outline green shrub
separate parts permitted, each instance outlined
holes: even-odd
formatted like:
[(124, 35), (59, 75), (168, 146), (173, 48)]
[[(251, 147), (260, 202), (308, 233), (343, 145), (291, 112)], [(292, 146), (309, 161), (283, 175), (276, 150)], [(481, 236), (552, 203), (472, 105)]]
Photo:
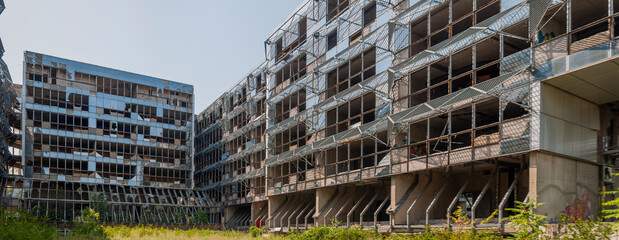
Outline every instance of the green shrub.
[(83, 238), (101, 238), (105, 237), (105, 232), (99, 221), (99, 214), (94, 210), (88, 207), (80, 211), (81, 215), (75, 222), (74, 228), (71, 231), (71, 235), (76, 236)]
[(255, 226), (253, 226), (249, 228), (249, 230), (250, 236), (251, 236), (255, 238), (261, 236), (262, 236), (263, 232), (263, 230), (262, 229)]
[(207, 224), (209, 221), (209, 216), (207, 213), (200, 209), (198, 209), (194, 214), (194, 218), (193, 216), (192, 220), (194, 223)]
[(20, 240), (37, 239), (53, 239), (56, 231), (56, 228), (46, 225), (46, 218), (37, 218), (32, 214), (23, 210), (15, 212), (6, 212), (2, 211), (0, 214), (0, 239)]
[(287, 236), (288, 239), (299, 240), (327, 239), (338, 240), (346, 240), (369, 239), (382, 239), (382, 236), (374, 231), (363, 230), (361, 227), (351, 228), (341, 228), (337, 226), (341, 223), (339, 222), (332, 221), (330, 226), (319, 226), (311, 228), (304, 232), (296, 234), (291, 234)]
[(601, 219), (595, 220), (570, 217), (564, 214), (560, 214), (561, 220), (561, 224), (560, 235), (559, 239), (571, 240), (572, 239), (591, 239), (608, 240), (614, 231), (611, 225), (603, 223)]
[(546, 216), (535, 214), (534, 211), (535, 209), (544, 204), (545, 203), (535, 203), (534, 198), (529, 198), (523, 202), (515, 201), (517, 207), (505, 209), (514, 213), (514, 215), (507, 217), (505, 220), (511, 221), (510, 225), (516, 227), (517, 231), (512, 235), (517, 239), (533, 239), (542, 235), (542, 231), (541, 228), (546, 226), (545, 223)]

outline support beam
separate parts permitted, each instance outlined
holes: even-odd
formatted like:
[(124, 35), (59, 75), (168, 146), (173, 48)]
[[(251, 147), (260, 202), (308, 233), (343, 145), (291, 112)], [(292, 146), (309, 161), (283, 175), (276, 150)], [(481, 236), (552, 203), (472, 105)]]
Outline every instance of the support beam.
[[(337, 206), (338, 201), (333, 201), (333, 204), (329, 209), (324, 215), (323, 219), (323, 223), (326, 227), (327, 224), (327, 221), (329, 213), (332, 211), (335, 206), (336, 204)], [(338, 198), (337, 195), (335, 199), (339, 199), (343, 198), (346, 194), (347, 191), (345, 190), (343, 194), (340, 196), (343, 196)]]
[(384, 206), (390, 199), (390, 195), (388, 195), (383, 202), (382, 202), (374, 213), (374, 227), (376, 230), (377, 226), (377, 217), (380, 212), (380, 211)]
[[(295, 225), (298, 230), (299, 228), (299, 218), (304, 215), (302, 214), (307, 211), (310, 207), (312, 207), (313, 204), (310, 202), (299, 214), (296, 218), (296, 222), (295, 220), (296, 225)], [(315, 203), (314, 206), (315, 208)]]
[[(375, 194), (374, 196), (364, 208), (360, 214), (360, 226), (364, 227), (363, 226), (363, 217), (365, 214), (369, 209), (373, 202), (378, 198), (378, 194)], [(388, 196), (387, 198), (389, 198)]]
[[(353, 206), (347, 215), (346, 222), (346, 227), (349, 227), (350, 225), (350, 219), (356, 209), (363, 201), (366, 197), (368, 195), (369, 191), (366, 191), (362, 196), (357, 203), (353, 205)], [(361, 219), (360, 221), (362, 221)]]
[(291, 220), (295, 215), (303, 206), (308, 205), (306, 204), (299, 204), (299, 206), (292, 212), (288, 218), (287, 225), (290, 230)]
[(493, 174), (492, 174), (477, 198), (476, 199), (472, 207), (471, 212), (471, 219), (473, 222), (474, 227), (476, 224), (475, 218), (476, 216), (476, 209), (480, 203), (483, 197), (487, 191), (492, 181), (492, 179), (494, 179), (498, 173), (498, 164), (495, 163), (495, 168)]
[(520, 169), (507, 191), (504, 195), (499, 205), (498, 212), (498, 222), (500, 231), (504, 231), (503, 230), (504, 225), (502, 221), (503, 217), (503, 211), (506, 204), (511, 194), (514, 190), (518, 182), (518, 178), (519, 178), (522, 172), (522, 169)]
[(450, 217), (452, 213), (452, 210), (455, 206), (459, 198), (462, 194), (471, 181), (473, 177), (474, 167), (474, 165), (471, 165), (471, 171), (469, 177), (459, 190), (457, 194), (454, 197), (449, 206), (447, 210), (447, 223), (450, 228), (451, 228), (451, 221), (450, 223), (451, 218)]
[(304, 221), (305, 229), (308, 229), (307, 224), (307, 220), (311, 215), (315, 214), (316, 207), (314, 206), (308, 213), (305, 217)]
[(443, 186), (441, 187), (439, 191), (434, 198), (426, 210), (425, 215), (426, 213), (426, 217), (425, 224), (428, 225), (429, 225), (429, 218), (430, 212), (436, 203), (447, 187), (448, 186), (450, 185), (452, 178), (451, 168), (449, 168), (449, 176), (447, 180)]
[[(354, 198), (355, 197), (349, 197), (349, 198), (336, 213), (334, 217), (334, 218), (336, 222), (338, 221), (338, 217), (345, 208), (351, 203)], [(354, 192), (352, 196), (356, 196), (354, 194)]]
[(407, 210), (406, 217), (406, 221), (407, 229), (410, 230), (410, 213), (419, 200), (424, 194), (427, 189), (430, 185), (432, 181), (432, 173), (431, 171), (428, 180), (426, 184), (417, 197), (410, 206)]

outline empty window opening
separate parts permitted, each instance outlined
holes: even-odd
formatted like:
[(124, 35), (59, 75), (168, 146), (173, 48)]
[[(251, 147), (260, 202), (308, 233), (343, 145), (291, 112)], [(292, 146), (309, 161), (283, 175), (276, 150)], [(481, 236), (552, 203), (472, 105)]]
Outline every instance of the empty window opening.
[(499, 122), (499, 101), (495, 99), (484, 102), (475, 104), (475, 126), (477, 127), (497, 123)]
[(347, 9), (349, 4), (348, 0), (328, 0), (327, 5), (327, 22), (339, 15), (339, 14)]
[(369, 5), (369, 6), (366, 6), (364, 10), (363, 21), (363, 26), (365, 27), (369, 25), (376, 20), (376, 2), (374, 2)]
[(469, 130), (472, 128), (472, 107), (469, 106), (462, 109), (459, 109), (451, 113), (451, 131), (452, 133), (456, 133), (464, 131)]
[[(529, 48), (529, 43), (525, 40), (517, 38), (510, 37), (509, 35), (505, 35), (503, 39), (504, 42), (503, 47), (503, 51), (504, 57), (508, 56), (526, 49)], [(518, 36), (527, 39), (528, 31), (528, 25), (524, 22), (520, 22), (504, 30), (511, 35)]]
[(427, 78), (427, 68), (423, 68), (423, 69), (413, 73), (410, 76), (410, 82), (409, 80), (410, 86), (410, 93), (415, 93), (428, 87)]
[(499, 76), (500, 74), (500, 63), (496, 63), (477, 71), (476, 76), (476, 84), (477, 84)]
[[(470, 12), (471, 14), (473, 10), (473, 0), (456, 0), (458, 1), (453, 1), (452, 6), (452, 18), (454, 22), (464, 17), (469, 16), (470, 16)], [(471, 26), (470, 24), (469, 27)]]
[(447, 135), (449, 134), (448, 114), (443, 114), (438, 116), (437, 116), (430, 119), (430, 138), (435, 138)]
[(582, 27), (608, 16), (608, 0), (589, 0), (587, 1), (573, 1), (571, 9), (573, 9), (572, 14), (572, 29), (576, 30)]
[(335, 30), (333, 31), (327, 35), (327, 50), (329, 50), (333, 48), (337, 45), (337, 30)]
[(524, 108), (516, 104), (509, 102), (508, 102), (503, 112), (503, 120), (507, 120), (517, 118), (525, 115), (529, 112)]
[(476, 19), (477, 23), (480, 23), (489, 18), (499, 13), (500, 11), (500, 1), (496, 1), (489, 5), (479, 5), (477, 6), (479, 10), (477, 11), (476, 15)]

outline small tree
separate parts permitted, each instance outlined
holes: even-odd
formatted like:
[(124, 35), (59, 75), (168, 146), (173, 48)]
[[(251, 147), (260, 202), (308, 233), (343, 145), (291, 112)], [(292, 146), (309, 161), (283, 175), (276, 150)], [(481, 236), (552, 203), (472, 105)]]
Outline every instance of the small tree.
[(90, 196), (91, 207), (92, 206), (93, 206), (93, 210), (98, 213), (100, 217), (100, 221), (105, 222), (109, 221), (108, 220), (108, 214), (110, 210), (110, 205), (108, 201), (108, 197), (105, 194), (101, 193), (95, 193)]
[(100, 224), (99, 219), (99, 213), (92, 209), (88, 207), (80, 211), (81, 214), (79, 220), (75, 221), (75, 225), (71, 233), (78, 236), (87, 237), (104, 237), (105, 233), (103, 228)]
[(507, 210), (513, 212), (514, 215), (507, 217), (506, 220), (511, 221), (510, 225), (518, 228), (517, 232), (513, 234), (517, 239), (530, 239), (537, 236), (541, 235), (543, 233), (541, 228), (546, 226), (545, 223), (546, 216), (535, 214), (534, 211), (535, 209), (544, 204), (545, 203), (535, 203), (535, 201), (532, 197), (523, 202), (515, 201), (517, 207), (513, 208), (507, 208)]
[[(606, 219), (612, 219), (616, 220), (619, 219), (619, 198), (615, 197), (615, 198), (609, 201), (603, 202), (602, 205), (603, 209), (602, 210), (603, 218)], [(612, 191), (604, 191), (603, 190), (602, 195), (606, 196), (607, 195), (613, 195), (619, 194), (618, 188), (618, 190)], [(619, 174), (616, 173), (612, 175), (618, 176)], [(619, 223), (616, 223), (614, 226), (616, 227)]]
[(205, 224), (209, 222), (209, 216), (207, 213), (200, 209), (198, 209), (195, 213), (193, 218), (193, 222), (196, 223)]

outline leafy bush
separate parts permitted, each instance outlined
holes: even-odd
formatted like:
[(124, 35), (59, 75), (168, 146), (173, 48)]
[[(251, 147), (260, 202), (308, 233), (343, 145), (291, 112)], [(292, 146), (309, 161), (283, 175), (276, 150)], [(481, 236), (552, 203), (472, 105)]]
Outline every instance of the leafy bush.
[(81, 215), (75, 222), (74, 228), (70, 231), (72, 235), (77, 236), (84, 238), (92, 238), (105, 237), (105, 232), (99, 221), (99, 214), (94, 210), (88, 207), (80, 211)]
[(562, 226), (560, 230), (560, 235), (559, 239), (571, 240), (572, 239), (594, 239), (605, 240), (609, 239), (613, 232), (613, 229), (611, 225), (604, 224), (601, 219), (595, 221), (590, 219), (584, 219), (580, 218), (570, 217), (564, 214), (560, 214)]
[(192, 219), (193, 222), (196, 223), (207, 224), (209, 221), (209, 216), (207, 213), (200, 209), (198, 209), (195, 213), (193, 218)]
[(545, 227), (545, 220), (547, 217), (542, 215), (534, 214), (534, 210), (545, 203), (535, 203), (534, 198), (529, 198), (523, 202), (515, 201), (517, 207), (505, 209), (514, 213), (514, 215), (507, 217), (506, 220), (511, 221), (510, 225), (516, 227), (517, 231), (513, 234), (516, 239), (532, 239), (538, 237), (542, 235), (542, 227)]
[(253, 226), (249, 228), (250, 237), (251, 236), (255, 238), (261, 236), (262, 236), (263, 232), (263, 229), (259, 228), (255, 226)]
[(338, 228), (339, 222), (332, 221), (330, 226), (319, 226), (311, 228), (304, 232), (297, 234), (292, 234), (287, 236), (288, 239), (299, 240), (329, 239), (338, 240), (346, 240), (369, 239), (382, 239), (382, 236), (377, 233), (373, 231), (364, 230), (360, 227), (354, 228)]
[(0, 239), (22, 240), (33, 239), (53, 239), (56, 231), (54, 227), (49, 226), (45, 224), (47, 219), (43, 218), (37, 218), (32, 214), (23, 210), (15, 212), (6, 212), (2, 211), (0, 214)]

